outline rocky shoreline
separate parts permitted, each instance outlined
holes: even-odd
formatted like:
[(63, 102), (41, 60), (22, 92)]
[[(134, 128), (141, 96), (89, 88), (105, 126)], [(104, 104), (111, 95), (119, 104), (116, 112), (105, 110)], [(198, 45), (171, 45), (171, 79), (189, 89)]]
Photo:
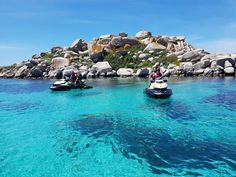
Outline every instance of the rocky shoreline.
[(165, 73), (170, 76), (204, 76), (208, 77), (227, 76), (235, 76), (236, 62), (236, 54), (212, 54), (201, 49), (196, 48), (186, 42), (185, 37), (181, 36), (154, 36), (151, 32), (145, 31), (140, 31), (133, 38), (123, 32), (118, 35), (103, 35), (98, 38), (94, 38), (91, 42), (86, 42), (82, 39), (78, 39), (73, 42), (70, 47), (54, 47), (49, 51), (33, 55), (31, 59), (10, 66), (0, 67), (0, 78), (40, 79), (59, 79), (73, 71), (80, 71), (84, 78), (113, 77), (129, 77), (133, 76), (142, 77), (146, 77), (151, 73), (151, 68), (156, 66), (161, 68), (161, 72)]

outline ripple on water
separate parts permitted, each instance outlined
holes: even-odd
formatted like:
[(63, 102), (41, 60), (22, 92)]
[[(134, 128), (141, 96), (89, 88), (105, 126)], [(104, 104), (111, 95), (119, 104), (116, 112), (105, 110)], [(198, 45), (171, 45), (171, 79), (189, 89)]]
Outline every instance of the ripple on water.
[(33, 109), (37, 108), (40, 104), (41, 103), (34, 104), (36, 103), (26, 102), (0, 102), (0, 107), (2, 110), (9, 111), (13, 111), (20, 112), (24, 113), (27, 110)]
[(36, 92), (40, 92), (48, 90), (49, 86), (50, 86), (50, 82), (40, 81), (21, 80), (20, 80), (16, 82), (15, 80), (7, 80), (2, 84), (0, 84), (0, 94), (1, 92), (5, 93), (16, 94), (29, 93)]
[[(148, 162), (150, 169), (154, 174), (167, 174), (172, 175), (174, 174), (165, 169), (173, 168), (190, 175), (201, 176), (200, 173), (191, 172), (191, 168), (196, 170), (201, 169), (217, 170), (218, 166), (213, 163), (217, 161), (227, 166), (231, 169), (236, 170), (236, 147), (232, 145), (222, 143), (217, 141), (209, 140), (177, 139), (174, 138), (163, 129), (152, 127), (141, 127), (131, 126), (119, 121), (114, 123), (112, 116), (102, 115), (84, 115), (81, 119), (69, 121), (67, 124), (68, 128), (79, 132), (88, 139), (88, 143), (91, 138), (98, 140), (110, 138), (109, 142), (113, 152), (122, 154), (125, 158), (133, 160), (133, 159), (137, 160), (140, 164)], [(66, 143), (66, 153), (73, 153), (73, 150), (79, 150), (74, 147), (80, 142), (74, 143)], [(83, 148), (87, 148), (91, 145), (87, 144)]]
[(83, 93), (79, 93), (72, 95), (73, 99), (75, 97), (80, 97), (93, 96), (102, 94), (102, 92), (81, 92)]
[(203, 102), (223, 106), (228, 109), (234, 111), (236, 110), (236, 91), (223, 91), (222, 93), (218, 93), (218, 94), (206, 97), (203, 101)]
[(165, 114), (168, 118), (175, 119), (182, 122), (183, 121), (192, 120), (196, 119), (196, 118), (191, 110), (191, 109), (188, 105), (183, 102), (179, 101), (167, 100), (159, 102), (151, 101), (149, 102), (141, 108), (147, 109), (151, 111), (157, 111)]

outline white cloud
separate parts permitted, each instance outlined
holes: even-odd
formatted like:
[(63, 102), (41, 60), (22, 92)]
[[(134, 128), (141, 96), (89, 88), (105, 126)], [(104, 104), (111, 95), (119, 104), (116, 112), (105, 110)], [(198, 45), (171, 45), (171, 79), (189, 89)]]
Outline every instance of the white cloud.
[(213, 40), (213, 41), (198, 43), (194, 45), (197, 47), (202, 48), (206, 50), (206, 51), (220, 53), (236, 53), (236, 39), (221, 39), (217, 40)]

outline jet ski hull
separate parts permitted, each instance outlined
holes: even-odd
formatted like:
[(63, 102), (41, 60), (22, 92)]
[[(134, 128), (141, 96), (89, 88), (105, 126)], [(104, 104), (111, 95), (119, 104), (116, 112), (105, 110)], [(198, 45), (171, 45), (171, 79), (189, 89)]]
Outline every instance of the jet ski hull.
[(71, 89), (87, 89), (94, 88), (92, 86), (84, 85), (75, 85), (77, 86), (72, 86)]
[(87, 89), (94, 88), (92, 86), (82, 85), (77, 85), (75, 86), (71, 84), (67, 85), (53, 85), (49, 88), (53, 91), (70, 91), (72, 89)]
[(49, 88), (53, 91), (67, 91), (71, 90), (71, 87), (67, 85), (68, 86), (61, 85), (57, 85), (59, 86), (52, 86)]
[(149, 97), (159, 99), (165, 99), (169, 98), (172, 94), (172, 90), (170, 89), (161, 90), (159, 89), (152, 89), (146, 88), (144, 91), (145, 94)]

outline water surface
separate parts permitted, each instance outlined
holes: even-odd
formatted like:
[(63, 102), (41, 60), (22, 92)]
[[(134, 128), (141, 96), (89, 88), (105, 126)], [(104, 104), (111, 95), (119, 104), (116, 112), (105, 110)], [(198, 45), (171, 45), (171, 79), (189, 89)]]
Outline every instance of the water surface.
[(173, 96), (166, 100), (153, 100), (142, 93), (148, 80), (123, 79), (101, 80), (92, 80), (88, 82), (96, 88), (87, 90), (75, 90), (67, 92), (52, 92), (48, 89), (51, 83), (50, 81), (6, 80), (0, 80), (0, 177), (109, 177), (129, 177), (176, 176), (207, 176), (211, 177), (236, 176), (236, 80), (231, 78), (224, 79), (212, 79), (170, 80), (169, 85), (173, 90)]

